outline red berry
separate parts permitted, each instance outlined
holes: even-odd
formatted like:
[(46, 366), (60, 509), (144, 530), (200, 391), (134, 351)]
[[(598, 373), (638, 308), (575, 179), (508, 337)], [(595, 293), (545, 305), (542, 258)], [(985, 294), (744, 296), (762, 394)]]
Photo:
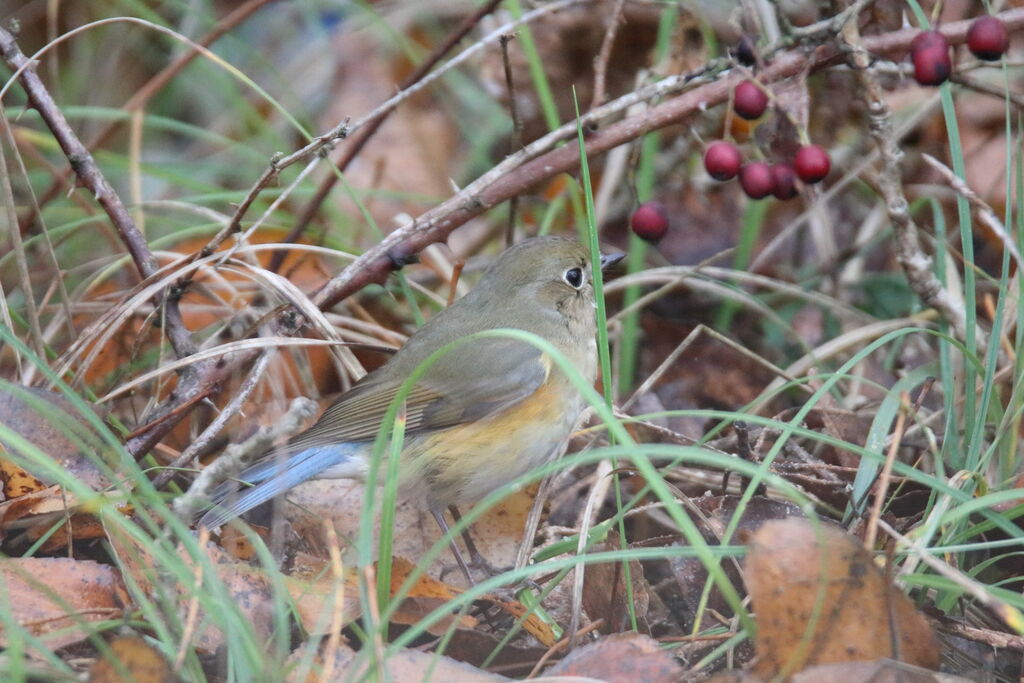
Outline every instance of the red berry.
[(707, 148), (704, 158), (705, 169), (715, 180), (724, 181), (733, 178), (739, 172), (742, 161), (740, 151), (733, 144), (723, 141), (716, 141)]
[(929, 86), (939, 86), (947, 80), (952, 71), (952, 62), (947, 48), (928, 47), (913, 53), (914, 77), (919, 84)]
[(796, 176), (793, 166), (787, 163), (779, 163), (771, 166), (770, 169), (772, 181), (772, 195), (781, 200), (786, 200), (794, 198), (797, 194), (796, 184), (795, 186)]
[(741, 187), (748, 196), (754, 199), (761, 199), (772, 193), (773, 187), (772, 173), (768, 164), (761, 162), (753, 162), (744, 165), (740, 170), (739, 177)]
[(934, 30), (929, 30), (918, 33), (913, 40), (911, 44), (911, 51), (914, 52), (929, 47), (944, 48), (948, 49), (949, 45), (948, 41), (941, 32)]
[(734, 108), (737, 114), (745, 119), (752, 120), (759, 118), (765, 111), (768, 101), (768, 97), (764, 90), (752, 81), (748, 80), (739, 84), (734, 90)]
[(998, 19), (992, 16), (982, 16), (973, 21), (967, 33), (967, 43), (970, 50), (976, 57), (983, 60), (994, 61), (999, 59), (1008, 47), (1009, 41), (1008, 33), (1003, 23)]
[(913, 41), (911, 55), (914, 68), (914, 77), (920, 85), (939, 85), (947, 80), (952, 71), (952, 65), (948, 42), (942, 34), (936, 31), (928, 31), (920, 33)]
[(804, 182), (810, 184), (817, 183), (826, 177), (830, 170), (830, 160), (828, 154), (821, 146), (812, 144), (801, 147), (796, 154), (794, 162), (794, 169), (798, 177)]
[(645, 240), (653, 242), (661, 239), (667, 232), (669, 223), (666, 208), (660, 201), (649, 201), (639, 206), (631, 216), (631, 227), (635, 235)]

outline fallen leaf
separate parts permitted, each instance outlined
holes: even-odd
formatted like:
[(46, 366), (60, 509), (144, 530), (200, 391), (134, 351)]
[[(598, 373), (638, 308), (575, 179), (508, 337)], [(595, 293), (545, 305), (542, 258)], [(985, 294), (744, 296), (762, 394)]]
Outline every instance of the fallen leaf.
[[(232, 603), (241, 611), (259, 639), (269, 640), (274, 624), (274, 603), (270, 580), (265, 571), (236, 560), (213, 543), (208, 543), (205, 550)], [(147, 595), (156, 596), (166, 589), (167, 583), (150, 550), (137, 539), (124, 534), (113, 524), (106, 527), (107, 537), (120, 566)], [(206, 625), (198, 630), (193, 639), (193, 646), (203, 652), (212, 653), (224, 643), (224, 633), (199, 609), (199, 620)], [(193, 598), (193, 587), (180, 583), (173, 583), (180, 618), (184, 620)], [(183, 562), (194, 570), (194, 562), (183, 548), (178, 551)]]
[[(77, 498), (57, 485), (53, 486), (0, 503), (0, 530), (5, 541), (11, 540), (15, 531), (22, 532), (24, 542), (33, 542), (51, 532), (54, 525), (61, 525), (47, 540), (41, 548), (44, 553), (65, 545), (72, 540), (86, 540), (103, 536), (105, 531), (94, 515), (80, 513)], [(132, 506), (123, 502), (121, 492), (113, 491), (106, 494), (123, 514), (132, 515)], [(66, 522), (70, 518), (71, 532), (69, 536)]]
[(170, 669), (170, 665), (161, 652), (142, 638), (135, 636), (123, 636), (115, 638), (109, 642), (110, 654), (103, 654), (92, 666), (89, 673), (89, 683), (121, 683), (127, 674), (133, 683), (173, 683), (180, 680)]
[[(346, 480), (315, 480), (299, 486), (288, 494), (287, 500), (296, 504), (283, 505), (285, 514), (299, 536), (316, 538), (322, 534), (324, 519), (330, 519), (340, 538), (357, 538), (362, 524), (364, 484)], [(527, 515), (533, 500), (533, 487), (510, 496), (486, 511), (469, 529), (479, 551), (494, 567), (512, 566), (521, 541)], [(397, 557), (422, 557), (441, 537), (441, 532), (433, 517), (417, 501), (400, 498), (396, 507), (393, 540), (393, 555)], [(446, 547), (429, 567), (423, 567), (428, 574), (453, 586), (465, 587), (465, 581), (450, 551)], [(460, 537), (458, 542), (464, 557), (469, 557)]]
[[(630, 608), (628, 601), (632, 600), (632, 606), (638, 622), (645, 623), (649, 601), (649, 587), (644, 577), (644, 571), (639, 561), (631, 560), (629, 564), (629, 577), (632, 590), (627, 592), (626, 573), (622, 562), (608, 562), (589, 565), (585, 570), (583, 592), (583, 607), (591, 620), (605, 619), (600, 631), (605, 634), (618, 633), (629, 629)], [(592, 551), (597, 552), (621, 550), (618, 534), (610, 531), (607, 539), (596, 546)]]
[(0, 481), (3, 485), (2, 493), (5, 500), (10, 500), (34, 493), (46, 488), (45, 484), (12, 461), (7, 459), (0, 459)]
[[(28, 387), (8, 385), (0, 392), (0, 422), (33, 444), (76, 478), (98, 492), (111, 485), (92, 458), (81, 451), (81, 443), (97, 442), (92, 426), (86, 423), (77, 407), (61, 394)], [(11, 498), (40, 490), (54, 481), (42, 481), (33, 473), (26, 472), (19, 465), (0, 457), (0, 477), (4, 484), (4, 496)]]
[(609, 635), (591, 644), (578, 648), (545, 672), (547, 677), (562, 676), (588, 677), (609, 683), (633, 683), (640, 680), (646, 683), (674, 683), (682, 678), (684, 670), (668, 652), (655, 640), (648, 636), (635, 633), (623, 633)]
[[(5, 588), (12, 620), (41, 641), (50, 650), (55, 650), (84, 639), (90, 631), (88, 622), (115, 620), (122, 616), (129, 599), (116, 569), (93, 561), (64, 558), (20, 558), (0, 560), (0, 572)], [(7, 646), (10, 635), (0, 626), (0, 645)]]
[(524, 639), (517, 639), (510, 643), (504, 643), (498, 634), (484, 633), (479, 630), (457, 629), (446, 646), (444, 654), (454, 659), (479, 666), (488, 660), (489, 666), (510, 676), (522, 678), (528, 675), (536, 662), (546, 653), (547, 648), (527, 645)]
[[(440, 683), (451, 681), (462, 683), (489, 683), (511, 680), (503, 676), (483, 671), (463, 662), (441, 655), (409, 649), (402, 649), (388, 655), (383, 666), (386, 672), (384, 679), (398, 682), (427, 681)], [(373, 670), (367, 668), (366, 659), (356, 660), (357, 653), (345, 645), (340, 645), (326, 659), (322, 653), (317, 653), (311, 664), (300, 666), (309, 659), (307, 648), (298, 648), (289, 659), (289, 663), (299, 664), (288, 677), (289, 683), (318, 683), (325, 680), (336, 681), (357, 681), (372, 678)]]
[(813, 665), (892, 658), (930, 669), (938, 668), (939, 654), (936, 638), (927, 622), (905, 595), (888, 583), (858, 540), (833, 526), (796, 519), (767, 522), (753, 535), (744, 573), (758, 623), (755, 645), (758, 655), (754, 671), (765, 678), (788, 676)]
[(558, 639), (552, 627), (535, 613), (529, 613), (529, 608), (517, 601), (506, 601), (492, 595), (486, 594), (479, 599), (490, 601), (507, 613), (516, 618), (521, 620), (522, 627), (539, 642), (546, 647), (554, 646)]
[(902, 662), (890, 660), (879, 660), (867, 662), (843, 662), (810, 667), (790, 677), (791, 683), (816, 683), (822, 681), (842, 681), (846, 683), (953, 683), (962, 682), (966, 683), (969, 679), (924, 669)]
[[(329, 633), (335, 610), (341, 609), (338, 618), (342, 627), (362, 615), (358, 590), (359, 586), (357, 573), (350, 569), (346, 571), (340, 587), (328, 560), (304, 554), (296, 555), (290, 575), (285, 578), (285, 584), (295, 603), (299, 618), (307, 632), (315, 634)], [(438, 607), (456, 597), (462, 591), (421, 573), (392, 616), (392, 623), (414, 625)], [(414, 564), (397, 556), (393, 561), (391, 579), (391, 596), (395, 595), (416, 568)], [(452, 620), (456, 619), (460, 628), (473, 628), (478, 622), (468, 615), (454, 615), (436, 622), (428, 631), (439, 637), (450, 628)]]

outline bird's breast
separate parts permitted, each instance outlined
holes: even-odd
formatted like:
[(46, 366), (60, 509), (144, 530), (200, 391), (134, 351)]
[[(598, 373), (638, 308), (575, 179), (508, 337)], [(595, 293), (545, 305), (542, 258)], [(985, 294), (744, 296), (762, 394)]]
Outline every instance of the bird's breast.
[(430, 504), (435, 507), (473, 502), (545, 463), (569, 434), (582, 408), (582, 398), (561, 372), (552, 372), (546, 382), (530, 396), (502, 411), (486, 418), (422, 436), (406, 451), (418, 471), (408, 488), (415, 489), (421, 485)]

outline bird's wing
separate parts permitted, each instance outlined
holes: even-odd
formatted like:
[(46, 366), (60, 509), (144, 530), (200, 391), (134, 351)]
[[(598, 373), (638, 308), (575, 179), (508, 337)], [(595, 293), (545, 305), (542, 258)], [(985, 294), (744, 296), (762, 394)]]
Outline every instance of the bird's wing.
[[(550, 370), (550, 362), (534, 345), (511, 339), (487, 339), (479, 343), (460, 346), (438, 360), (410, 390), (405, 402), (406, 434), (448, 427), (476, 420), (500, 411), (529, 396), (543, 384)], [(326, 410), (315, 425), (288, 443), (291, 450), (319, 445), (352, 441), (367, 441), (375, 438), (391, 404), (402, 385), (402, 381), (370, 375)], [(472, 363), (460, 351), (472, 349)]]

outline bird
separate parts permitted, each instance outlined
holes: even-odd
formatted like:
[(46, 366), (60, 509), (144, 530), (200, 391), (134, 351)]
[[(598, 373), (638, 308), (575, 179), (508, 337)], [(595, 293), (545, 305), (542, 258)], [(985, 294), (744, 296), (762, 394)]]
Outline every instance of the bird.
[[(503, 251), (485, 271), (475, 287), (417, 329), (386, 363), (364, 376), (325, 410), (313, 426), (289, 440), (284, 446), (266, 451), (236, 477), (214, 488), (210, 506), (198, 523), (211, 530), (310, 479), (333, 478), (365, 480), (380, 427), (398, 391), (424, 361), (456, 340), (487, 330), (510, 328), (533, 333), (554, 345), (589, 385), (596, 381), (598, 366), (594, 292), (589, 249), (573, 237), (545, 236), (526, 239)], [(427, 506), (446, 534), (443, 510), (477, 501), (504, 484), (549, 461), (570, 433), (586, 402), (568, 377), (549, 356), (528, 341), (491, 335), (455, 345), (425, 370), (408, 392), (404, 405), (405, 423), (400, 466), (400, 489)], [(624, 254), (607, 254), (599, 258), (602, 271), (621, 260)], [(452, 542), (457, 562), (469, 578), (467, 566)]]

